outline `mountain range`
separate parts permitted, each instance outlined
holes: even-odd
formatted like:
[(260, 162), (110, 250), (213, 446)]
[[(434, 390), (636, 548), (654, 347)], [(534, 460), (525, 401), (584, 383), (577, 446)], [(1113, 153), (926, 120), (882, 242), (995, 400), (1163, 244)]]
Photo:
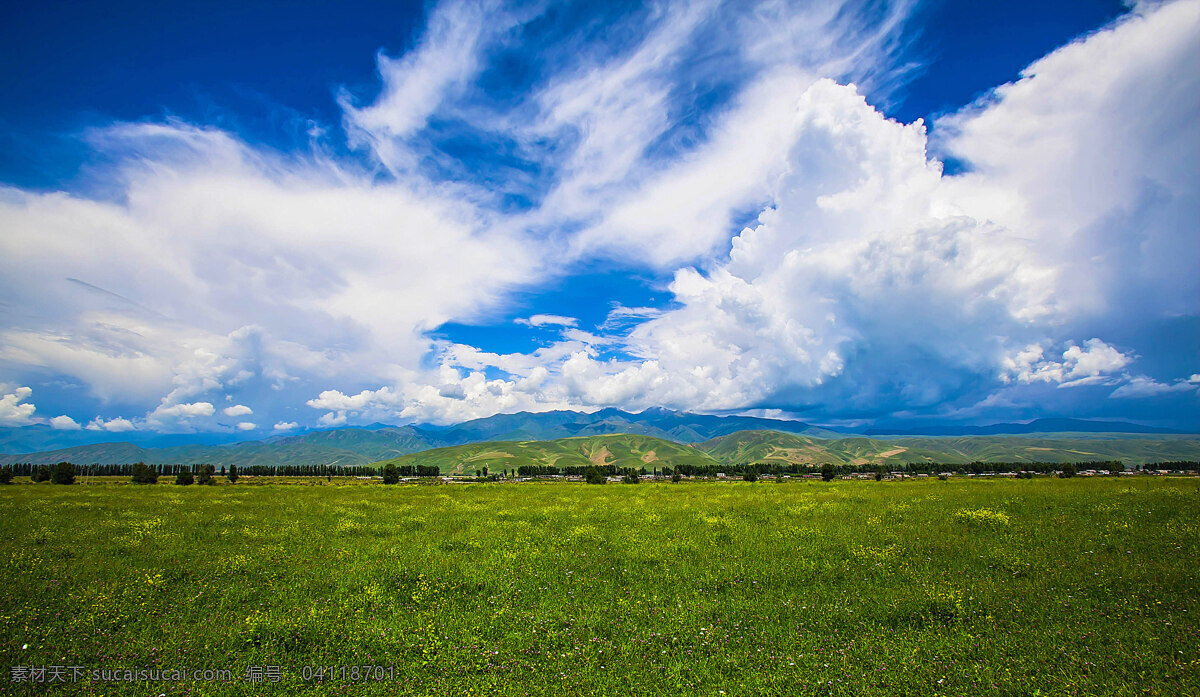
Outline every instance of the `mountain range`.
[[(128, 442), (98, 443), (0, 456), (0, 464), (72, 462), (83, 464), (126, 464), (140, 461), (155, 464), (320, 465), (364, 465), (410, 454), (479, 443), (548, 441), (619, 434), (646, 436), (675, 444), (694, 445), (724, 462), (735, 456), (765, 460), (776, 450), (808, 453), (815, 462), (849, 462), (863, 458), (891, 458), (900, 461), (933, 461), (956, 462), (983, 459), (1016, 461), (1052, 457), (1075, 460), (1125, 457), (1140, 461), (1159, 459), (1195, 459), (1190, 446), (1200, 442), (1194, 438), (1095, 432), (1098, 423), (1113, 431), (1137, 425), (1073, 420), (1045, 420), (1028, 424), (1008, 424), (982, 428), (1029, 434), (1039, 429), (1060, 428), (1069, 431), (1042, 445), (1027, 435), (1007, 437), (904, 437), (868, 438), (795, 421), (742, 416), (701, 415), (658, 408), (632, 413), (610, 408), (588, 413), (569, 411), (505, 414), (464, 422), (450, 427), (370, 425), (231, 443), (195, 443), (154, 447)], [(750, 456), (746, 438), (767, 443)], [(736, 440), (719, 440), (737, 434)]]
[(106, 464), (151, 463), (267, 465), (307, 465), (322, 464), (359, 465), (435, 448), (490, 441), (537, 441), (610, 434), (633, 434), (650, 436), (679, 443), (694, 443), (743, 430), (772, 430), (821, 438), (843, 436), (838, 432), (801, 422), (752, 417), (703, 415), (652, 408), (636, 414), (610, 408), (591, 413), (568, 411), (504, 414), (464, 422), (450, 427), (373, 425), (365, 427), (318, 431), (292, 436), (278, 436), (264, 440), (221, 444), (193, 444), (154, 448), (127, 442), (89, 444), (30, 453), (0, 456), (0, 464), (70, 462)]
[(978, 435), (1008, 435), (1042, 433), (1102, 433), (1179, 434), (1183, 432), (1120, 421), (1099, 421), (1064, 418), (1044, 418), (1025, 423), (1000, 423), (982, 426), (946, 425), (903, 429), (873, 428), (862, 431), (863, 435), (961, 436)]

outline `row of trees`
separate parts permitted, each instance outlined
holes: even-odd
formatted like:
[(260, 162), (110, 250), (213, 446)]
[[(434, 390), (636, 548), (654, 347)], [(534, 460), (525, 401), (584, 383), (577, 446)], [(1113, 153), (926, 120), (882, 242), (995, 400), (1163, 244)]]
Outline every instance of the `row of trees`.
[[(441, 474), (437, 466), (387, 464), (381, 469), (365, 466), (336, 467), (331, 465), (283, 467), (257, 465), (239, 468), (235, 465), (221, 466), (219, 471), (211, 464), (190, 465), (164, 464), (155, 465), (139, 462), (131, 464), (83, 466), (83, 474), (89, 476), (129, 476), (135, 484), (156, 484), (161, 476), (174, 476), (176, 485), (211, 484), (218, 474), (233, 483), (244, 474), (256, 476), (339, 476), (343, 477), (382, 476), (385, 484), (397, 483), (402, 477), (435, 477)], [(1084, 469), (1099, 470), (1117, 474), (1129, 471), (1121, 461), (1093, 461), (1082, 463), (988, 463), (976, 462), (964, 464), (926, 463), (874, 467), (873, 472), (877, 481), (894, 472), (904, 474), (965, 474), (1016, 473), (1020, 476), (1051, 474), (1069, 477)], [(680, 482), (681, 477), (713, 477), (719, 474), (736, 475), (748, 481), (755, 481), (762, 475), (821, 475), (826, 481), (842, 475), (873, 473), (859, 465), (754, 463), (747, 465), (682, 465), (661, 468), (662, 474)], [(525, 465), (512, 470), (503, 469), (503, 477), (582, 476), (588, 483), (603, 483), (610, 477), (621, 477), (625, 483), (636, 483), (651, 472), (644, 467), (637, 468), (609, 465), (569, 466), (564, 467)], [(74, 484), (80, 469), (68, 461), (53, 465), (20, 464), (0, 469), (0, 484), (10, 483), (14, 475), (28, 476), (35, 482), (51, 481), (57, 484)], [(1133, 467), (1134, 471), (1162, 470), (1200, 472), (1200, 461), (1172, 461)], [(495, 481), (501, 478), (484, 467), (475, 473), (479, 478)], [(653, 475), (658, 476), (661, 470), (653, 468)]]
[[(379, 468), (364, 466), (340, 466), (328, 465), (299, 466), (249, 465), (238, 467), (239, 474), (255, 476), (379, 476)], [(135, 467), (140, 465), (151, 469), (159, 475), (169, 477), (184, 473), (199, 474), (201, 469), (208, 466), (221, 476), (226, 476), (227, 470), (225, 465), (216, 466), (203, 464), (159, 464), (131, 463), (127, 464), (99, 464), (77, 465), (77, 470), (90, 476), (112, 476), (133, 477)], [(54, 465), (40, 465), (28, 463), (18, 463), (9, 468), (15, 476), (35, 476), (40, 469), (53, 469)], [(411, 470), (412, 474), (401, 476), (435, 476), (438, 468), (425, 466), (404, 466), (400, 470)]]
[[(1121, 461), (1091, 461), (1082, 463), (981, 462), (963, 463), (922, 463), (868, 466), (845, 464), (805, 464), (755, 463), (743, 465), (703, 465), (681, 464), (675, 467), (661, 467), (661, 474), (668, 477), (677, 474), (692, 477), (714, 477), (720, 474), (738, 476), (752, 481), (763, 475), (785, 476), (817, 475), (832, 477), (855, 474), (876, 474), (880, 479), (893, 473), (909, 475), (918, 474), (984, 474), (1017, 473), (1052, 474), (1090, 469), (1118, 473), (1130, 471)], [(516, 468), (517, 475), (523, 477), (564, 476), (586, 476), (591, 472), (607, 477), (636, 475), (645, 476), (651, 473), (645, 468), (623, 468), (612, 465), (573, 466), (527, 465)], [(1188, 461), (1175, 461), (1143, 466), (1147, 470), (1166, 469), (1168, 470), (1200, 472), (1200, 462)], [(1143, 465), (1133, 466), (1133, 471), (1142, 471)]]
[[(51, 481), (56, 484), (75, 484), (76, 473), (75, 466), (69, 462), (60, 462), (55, 465), (40, 465), (35, 468), (31, 467), (26, 474), (35, 482)], [(0, 471), (0, 484), (10, 484), (16, 472), (13, 467), (2, 467)]]
[[(97, 464), (77, 466), (71, 463), (65, 462), (57, 465), (39, 465), (23, 463), (0, 469), (0, 474), (7, 472), (10, 482), (12, 476), (29, 476), (35, 481), (49, 481), (56, 470), (68, 465), (74, 473), (92, 476), (106, 476), (129, 477), (136, 483), (156, 483), (159, 477), (182, 477), (192, 476), (194, 481), (206, 481), (204, 477), (222, 476), (234, 481), (239, 476), (318, 476), (333, 477), (380, 476), (380, 468), (365, 466), (273, 466), (255, 465), (240, 467), (231, 464), (228, 469), (223, 464), (218, 468), (210, 464), (148, 464), (141, 462), (129, 464)], [(400, 477), (432, 477), (441, 474), (436, 466), (416, 465), (405, 465), (397, 468)]]

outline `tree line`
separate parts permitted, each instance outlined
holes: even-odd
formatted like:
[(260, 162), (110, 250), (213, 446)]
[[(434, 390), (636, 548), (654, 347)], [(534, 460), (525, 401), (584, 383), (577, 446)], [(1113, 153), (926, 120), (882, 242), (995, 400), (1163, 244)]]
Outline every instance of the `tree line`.
[[(877, 480), (893, 472), (906, 475), (923, 474), (1013, 474), (1028, 476), (1036, 474), (1057, 474), (1068, 477), (1086, 469), (1119, 473), (1130, 471), (1122, 461), (1111, 460), (1076, 463), (985, 462), (957, 463), (910, 463), (890, 465), (810, 464), (757, 463), (726, 465), (699, 465), (683, 464), (652, 469), (590, 464), (585, 466), (525, 465), (490, 476), (486, 466), (476, 471), (476, 477), (492, 481), (512, 477), (581, 476), (591, 483), (603, 483), (609, 477), (622, 477), (626, 483), (635, 483), (647, 475), (671, 477), (676, 482), (683, 476), (693, 477), (738, 476), (753, 482), (761, 475), (791, 476), (820, 474), (826, 480), (845, 475), (874, 474)], [(149, 464), (143, 463), (76, 466), (68, 461), (52, 465), (23, 463), (0, 468), (0, 484), (9, 484), (14, 476), (28, 476), (35, 482), (50, 481), (57, 484), (73, 484), (78, 475), (130, 477), (134, 484), (154, 484), (161, 477), (175, 477), (175, 484), (210, 484), (217, 475), (235, 483), (240, 476), (273, 477), (382, 477), (386, 484), (397, 483), (401, 477), (435, 477), (441, 474), (437, 466), (387, 464), (383, 467), (320, 465), (283, 466), (253, 465), (240, 468), (235, 465), (215, 467), (210, 464)], [(1200, 473), (1200, 461), (1170, 461), (1134, 466), (1131, 471), (1169, 470)]]
[[(1069, 468), (1073, 471), (1090, 469), (1104, 471), (1135, 471), (1163, 469), (1178, 471), (1200, 472), (1200, 461), (1174, 461), (1128, 467), (1119, 460), (1073, 463), (1055, 462), (986, 462), (976, 461), (968, 463), (901, 463), (877, 465), (791, 463), (787, 464), (762, 462), (749, 464), (709, 465), (680, 464), (674, 467), (666, 466), (652, 470), (654, 475), (671, 476), (676, 473), (690, 477), (715, 477), (720, 474), (731, 476), (755, 475), (794, 476), (824, 474), (832, 471), (834, 476), (879, 473), (880, 469), (889, 474), (894, 472), (907, 475), (924, 474), (1010, 474), (1024, 472), (1039, 474), (1054, 474)], [(562, 476), (587, 476), (591, 471), (607, 477), (635, 475), (646, 476), (652, 473), (645, 468), (623, 468), (612, 465), (598, 465), (578, 466), (527, 465), (516, 468), (516, 474), (521, 477)]]
[[(243, 466), (231, 465), (243, 476), (277, 476), (298, 477), (311, 476), (315, 477), (328, 476), (348, 477), (359, 476), (381, 476), (381, 468), (367, 466), (299, 465), (276, 466), (270, 465), (249, 465)], [(148, 464), (139, 462), (130, 464), (105, 464), (71, 465), (82, 475), (132, 477), (138, 467), (149, 468), (160, 476), (169, 477), (184, 473), (198, 475), (204, 467), (214, 467), (214, 473), (225, 476), (228, 470), (224, 465), (217, 467), (210, 464)], [(36, 477), (41, 472), (52, 472), (57, 465), (42, 465), (26, 463), (19, 463), (6, 468), (16, 476)], [(437, 476), (440, 472), (436, 466), (416, 465), (406, 465), (397, 468), (401, 476), (415, 476), (426, 477)]]

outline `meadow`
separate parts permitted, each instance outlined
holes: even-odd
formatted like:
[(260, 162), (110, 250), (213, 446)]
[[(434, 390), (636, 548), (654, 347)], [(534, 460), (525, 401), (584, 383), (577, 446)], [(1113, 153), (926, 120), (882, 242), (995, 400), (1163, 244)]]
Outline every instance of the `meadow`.
[[(715, 695), (1200, 695), (1200, 479), (1131, 476), (1099, 479), (715, 482), (592, 485), (557, 483), (432, 485), (296, 480), (211, 486), (135, 486), (114, 479), (87, 486), (18, 483), (0, 488), (0, 660), (6, 666), (228, 669), (230, 681), (14, 683), (0, 676), (0, 692), (14, 694)], [(263, 683), (244, 679), (252, 666), (277, 666)]]

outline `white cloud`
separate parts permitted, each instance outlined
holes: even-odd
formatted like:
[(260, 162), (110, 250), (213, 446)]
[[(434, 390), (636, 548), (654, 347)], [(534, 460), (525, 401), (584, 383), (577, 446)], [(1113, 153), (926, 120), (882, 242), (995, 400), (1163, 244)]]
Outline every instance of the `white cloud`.
[(239, 404), (224, 408), (222, 411), (226, 416), (234, 417), (253, 414), (253, 410), (247, 406)]
[(214, 406), (208, 402), (196, 402), (160, 406), (151, 413), (150, 418), (155, 419), (164, 417), (186, 419), (201, 417), (212, 416), (215, 411)]
[[(665, 3), (649, 16), (643, 39), (631, 50), (601, 64), (583, 63), (567, 79), (557, 80), (536, 97), (541, 112), (529, 137), (543, 137), (564, 131), (578, 135), (557, 184), (534, 219), (544, 221), (555, 216), (585, 223), (584, 229), (569, 240), (572, 255), (585, 258), (598, 253), (665, 267), (708, 254), (728, 239), (734, 215), (776, 196), (778, 179), (789, 167), (788, 153), (798, 127), (791, 110), (799, 93), (819, 75), (870, 81), (881, 97), (905, 70), (895, 59), (898, 33), (914, 4), (903, 0), (876, 7), (874, 16), (849, 2)], [(747, 82), (732, 100), (693, 129), (682, 128), (673, 111), (695, 109), (694, 104), (673, 102), (675, 90), (704, 90), (704, 85), (738, 73)], [(724, 57), (689, 69), (695, 54)], [(655, 146), (663, 147), (670, 156), (655, 156)]]
[[(411, 52), (379, 59), (381, 94), (368, 105), (341, 97), (351, 144), (368, 150), (391, 174), (364, 167), (324, 146), (287, 156), (244, 143), (230, 133), (173, 122), (119, 125), (90, 134), (99, 154), (118, 164), (102, 173), (115, 192), (109, 200), (0, 187), (0, 301), (32, 318), (0, 329), (0, 374), (25, 384), (27, 374), (74, 377), (101, 404), (145, 410), (144, 418), (91, 421), (89, 429), (200, 427), (226, 393), (270, 392), (263, 404), (308, 404), (326, 427), (375, 418), (450, 422), (502, 411), (661, 405), (710, 410), (782, 407), (795, 414), (822, 404), (850, 419), (872, 410), (921, 409), (958, 397), (964, 404), (1016, 403), (980, 395), (1003, 373), (1009, 388), (1130, 381), (1112, 394), (1163, 393), (1162, 382), (1124, 377), (1141, 349), (1114, 328), (1199, 314), (1196, 162), (1200, 157), (1199, 2), (1139, 5), (1129, 18), (1030, 65), (1023, 79), (937, 124), (934, 148), (969, 162), (971, 173), (948, 178), (928, 155), (925, 125), (890, 122), (861, 95), (883, 96), (904, 70), (894, 59), (910, 2), (887, 3), (871, 18), (844, 3), (663, 3), (635, 17), (648, 28), (630, 44), (545, 58), (530, 97), (483, 108), (477, 79), (508, 31), (529, 18), (492, 5), (451, 1), (438, 7)], [(613, 257), (671, 274), (669, 309), (615, 307), (595, 334), (579, 330), (575, 318), (536, 313), (518, 323), (562, 328), (558, 341), (526, 353), (500, 353), (432, 338), (443, 323), (501, 318), (511, 291)], [(547, 174), (531, 211), (503, 213), (488, 182), (425, 180), (414, 165), (433, 148), (427, 126), (441, 114), (504, 143)], [(0, 418), (33, 423), (33, 406), (13, 393)], [(688, 118), (708, 96), (730, 92), (731, 100), (697, 118)], [(761, 212), (727, 247), (732, 223)], [(237, 404), (222, 411), (230, 417), (253, 413)]]
[(518, 318), (514, 320), (514, 323), (533, 327), (554, 326), (575, 327), (579, 321), (575, 318), (550, 314), (534, 314), (527, 318)]
[(49, 425), (53, 428), (59, 430), (79, 430), (82, 428), (80, 424), (70, 417), (66, 415), (62, 415), (51, 418), (49, 421)]
[(1110, 398), (1139, 398), (1154, 397), (1172, 393), (1179, 393), (1200, 392), (1200, 380), (1180, 379), (1170, 383), (1163, 383), (1146, 376), (1135, 376), (1126, 384), (1120, 386), (1110, 394)]
[[(491, 229), (473, 210), (443, 192), (372, 181), (368, 175), (347, 175), (318, 160), (282, 163), (221, 133), (170, 125), (120, 127), (104, 134), (115, 154), (136, 153), (113, 178), (127, 183), (121, 203), (89, 201), (66, 195), (0, 190), (0, 297), (38, 319), (27, 325), (0, 330), (0, 365), (6, 374), (55, 373), (74, 377), (102, 402), (150, 405), (165, 398), (168, 405), (218, 399), (222, 388), (260, 380), (283, 392), (313, 380), (356, 380), (363, 375), (397, 377), (417, 368), (434, 344), (424, 333), (448, 320), (469, 320), (501, 303), (504, 288), (532, 279), (535, 250), (510, 233)], [(100, 248), (91, 243), (100, 237), (109, 241)]]
[(294, 430), (299, 428), (299, 424), (296, 422), (285, 422), (281, 421), (274, 424), (273, 429), (275, 431), (289, 431)]
[(12, 392), (0, 396), (0, 425), (9, 426), (22, 426), (34, 423), (33, 416), (36, 409), (35, 405), (31, 403), (24, 403), (32, 394), (32, 389), (28, 387), (18, 387)]
[[(762, 120), (780, 143), (762, 150), (783, 157), (732, 170), (760, 180), (747, 190), (773, 196), (756, 223), (734, 238), (728, 260), (677, 271), (670, 288), (677, 306), (636, 326), (621, 342), (627, 357), (601, 358), (585, 336), (567, 352), (500, 356), (458, 348), (449, 355), (469, 365), (543, 366), (548, 376), (527, 392), (511, 380), (489, 387), (515, 403), (645, 406), (658, 404), (711, 410), (740, 408), (769, 401), (799, 406), (829, 404), (850, 413), (934, 408), (969, 385), (1001, 373), (1018, 384), (1090, 385), (1120, 382), (1135, 357), (1095, 336), (1078, 346), (1069, 340), (1097, 326), (1197, 310), (1191, 268), (1200, 258), (1189, 221), (1197, 218), (1194, 166), (1196, 159), (1195, 90), (1174, 85), (1175, 74), (1189, 86), (1196, 76), (1195, 2), (1154, 8), (1038, 61), (1021, 83), (997, 91), (992, 100), (946, 121), (955, 133), (945, 146), (977, 167), (968, 176), (944, 177), (940, 163), (927, 157), (924, 125), (889, 122), (852, 88), (828, 80), (780, 82), (795, 98), (746, 98), (746, 104), (773, 111)], [(698, 204), (670, 204), (629, 218), (651, 220), (645, 240), (604, 231), (603, 241), (644, 256), (657, 243), (667, 251), (656, 264), (698, 253), (720, 235), (699, 233), (671, 252), (672, 235), (653, 227), (655, 210), (696, 210), (713, 199), (687, 180), (691, 160), (677, 170), (663, 169), (662, 184), (697, 193)], [(470, 373), (453, 392), (443, 385), (439, 395), (465, 395), (494, 383)], [(1147, 271), (1121, 276), (1120, 261), (1139, 238), (1150, 245), (1131, 254)], [(1118, 174), (1099, 194), (1085, 189), (1096, 171)], [(1147, 177), (1169, 195), (1165, 199), (1143, 198)], [(970, 403), (994, 407), (1014, 401), (979, 395)], [(1168, 271), (1155, 275), (1147, 253), (1152, 249)], [(646, 200), (675, 200), (653, 189)], [(1143, 114), (1140, 104), (1160, 103), (1160, 108)], [(428, 399), (449, 414), (458, 407)], [(1045, 346), (1066, 346), (1049, 358)], [(717, 207), (731, 209), (736, 195)]]
[(947, 134), (942, 149), (969, 162), (975, 172), (956, 179), (963, 208), (1036, 241), (1042, 254), (1055, 263), (1062, 282), (1055, 287), (1058, 306), (1065, 312), (1132, 319), (1196, 313), (1200, 284), (1194, 270), (1200, 255), (1200, 239), (1184, 223), (1200, 213), (1195, 164), (1200, 155), (1200, 71), (1193, 69), (1200, 59), (1200, 2), (1144, 3), (1114, 26), (1058, 49), (1025, 69), (1022, 80), (1001, 87), (975, 108), (938, 122)]
[(117, 417), (106, 420), (99, 417), (96, 417), (84, 427), (88, 430), (97, 431), (120, 432), (125, 432), (138, 430), (138, 427), (131, 421), (122, 417)]
[(368, 146), (380, 162), (395, 173), (411, 167), (417, 162), (406, 140), (422, 129), (447, 98), (464, 89), (481, 68), (481, 53), (497, 36), (515, 23), (517, 19), (499, 8), (498, 3), (449, 0), (437, 5), (417, 46), (396, 59), (379, 53), (376, 66), (384, 89), (372, 104), (360, 108), (346, 92), (339, 98), (352, 143)]
[(253, 430), (257, 428), (256, 424), (251, 422), (239, 422), (237, 425), (237, 430), (242, 431), (249, 431)]
[(318, 418), (318, 424), (327, 427), (333, 427), (345, 425), (347, 422), (347, 413), (344, 411), (337, 411), (327, 413)]
[(639, 323), (645, 320), (661, 316), (662, 310), (657, 308), (649, 307), (626, 307), (618, 303), (609, 311), (604, 321), (598, 328), (603, 331), (613, 330)]
[(336, 390), (324, 390), (317, 398), (306, 401), (307, 405), (315, 409), (361, 411), (373, 405), (393, 405), (399, 402), (398, 396), (387, 387), (374, 391), (364, 390), (354, 395), (348, 395)]
[(1005, 382), (1014, 379), (1022, 383), (1045, 382), (1058, 384), (1063, 387), (1097, 382), (1099, 378), (1118, 372), (1132, 362), (1132, 358), (1097, 338), (1084, 342), (1083, 348), (1072, 343), (1061, 355), (1061, 361), (1043, 357), (1045, 350), (1041, 345), (1033, 344), (1002, 361), (1003, 371), (1000, 376)]

